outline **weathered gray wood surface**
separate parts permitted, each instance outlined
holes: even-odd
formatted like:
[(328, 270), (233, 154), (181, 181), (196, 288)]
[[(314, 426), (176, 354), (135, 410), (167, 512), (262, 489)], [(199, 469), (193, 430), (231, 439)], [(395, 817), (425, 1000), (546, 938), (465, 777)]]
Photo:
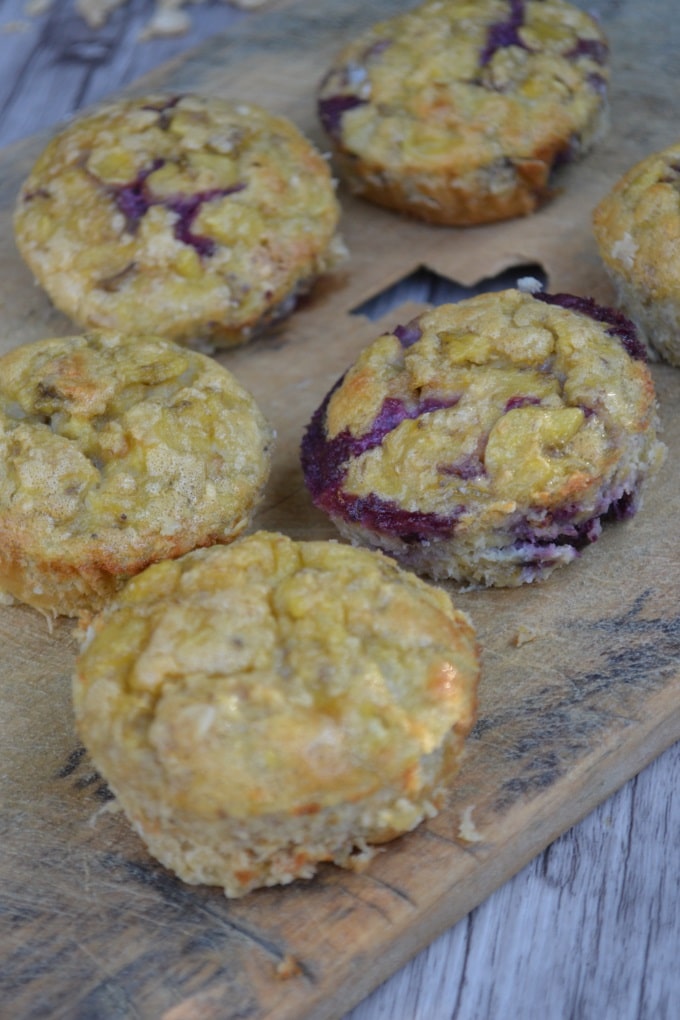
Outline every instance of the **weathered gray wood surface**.
[[(554, 844), (352, 1012), (353, 1020), (447, 1020), (482, 1020), (513, 1015), (522, 1018), (671, 1018), (677, 1015), (680, 987), (677, 959), (680, 946), (680, 913), (677, 908), (677, 850), (680, 840), (680, 805), (676, 791), (680, 754), (677, 744)], [(94, 35), (78, 43), (81, 58), (71, 61), (76, 23), (67, 19), (69, 3), (58, 4), (47, 33), (36, 35), (19, 60), (18, 34), (0, 38), (7, 60), (0, 60), (0, 94), (6, 99), (0, 132), (10, 129), (4, 140), (27, 134), (128, 81), (148, 67), (149, 54), (129, 47), (139, 25), (148, 18), (150, 3), (130, 3), (135, 19), (110, 26), (107, 47), (99, 49)], [(14, 731), (31, 740), (31, 712), (54, 714), (55, 746), (68, 742), (67, 716), (60, 716), (51, 685), (54, 674), (68, 667), (68, 649), (45, 654), (44, 636), (33, 634), (44, 655), (29, 698), (10, 720)], [(635, 24), (642, 16), (658, 34), (662, 70), (671, 77), (675, 24), (664, 17), (671, 5), (655, 2), (636, 15), (633, 4), (606, 2), (596, 5), (606, 20)], [(121, 980), (109, 982), (108, 997), (87, 1013), (70, 1011), (67, 1003), (49, 1000), (49, 983), (44, 984), (43, 1016), (81, 1016), (82, 1020), (161, 1015), (145, 1012), (143, 1002), (125, 996)], [(53, 958), (51, 944), (59, 933), (56, 928), (32, 943), (33, 958), (19, 960), (16, 953), (2, 951), (1, 975), (4, 982), (0, 1014), (13, 1017), (13, 982)], [(194, 921), (182, 920), (183, 896), (165, 897), (165, 914), (158, 918), (159, 932), (167, 925), (187, 925), (187, 968), (197, 964), (189, 933)], [(650, 119), (666, 119), (672, 140), (672, 107), (649, 80), (642, 98)], [(645, 79), (638, 71), (628, 84), (626, 61), (634, 62), (635, 48), (631, 46), (618, 64), (621, 86), (620, 114)], [(15, 918), (35, 906), (35, 889), (28, 895), (32, 880), (40, 883), (28, 860), (14, 862), (28, 889), (23, 903), (15, 897), (9, 904)], [(117, 872), (112, 859), (109, 883), (137, 881), (141, 902), (154, 893), (147, 870)], [(78, 760), (62, 762), (62, 781), (85, 790), (92, 777)], [(666, 656), (677, 655), (677, 576), (665, 588), (675, 610), (676, 634), (665, 626)], [(220, 4), (192, 9), (196, 39), (205, 23), (230, 11)], [(669, 529), (668, 560), (677, 555), (677, 504), (658, 520)], [(65, 902), (63, 920), (71, 940), (78, 940), (76, 904)], [(645, 118), (637, 117), (637, 138), (621, 138), (621, 159), (646, 140), (639, 134)], [(19, 815), (29, 835), (37, 825), (28, 796)], [(23, 4), (5, 0), (0, 15), (20, 17)], [(97, 957), (101, 947), (88, 944), (84, 920), (81, 954)], [(192, 901), (209, 917), (214, 899), (200, 895)], [(17, 660), (25, 650), (25, 633), (7, 650)], [(72, 849), (58, 843), (51, 848), (57, 866)], [(655, 614), (642, 611), (637, 618), (639, 632), (652, 622)], [(50, 808), (50, 819), (58, 825), (59, 799)], [(112, 943), (125, 939), (125, 927), (112, 931)], [(624, 660), (619, 665), (630, 678), (635, 664)], [(182, 47), (188, 40), (146, 46)], [(584, 633), (572, 632), (572, 641), (586, 640)], [(198, 1012), (181, 1012), (176, 1017), (199, 1017)], [(300, 911), (308, 910), (304, 898), (298, 897)], [(23, 790), (37, 777), (27, 775)], [(96, 805), (96, 784), (89, 786)], [(625, 122), (614, 125), (625, 134)], [(205, 926), (215, 939), (215, 926)], [(652, 123), (648, 137), (657, 137)], [(614, 787), (603, 781), (603, 792)], [(616, 625), (616, 612), (607, 618)]]
[(127, 84), (153, 68), (172, 60), (216, 33), (229, 31), (250, 15), (221, 0), (210, 0), (185, 8), (191, 19), (191, 30), (187, 35), (138, 41), (154, 13), (155, 0), (129, 0), (125, 5), (114, 10), (103, 27), (92, 29), (77, 12), (76, 0), (53, 0), (48, 12), (39, 18), (26, 14), (31, 0), (0, 0), (0, 147), (61, 121), (75, 110), (92, 103)]

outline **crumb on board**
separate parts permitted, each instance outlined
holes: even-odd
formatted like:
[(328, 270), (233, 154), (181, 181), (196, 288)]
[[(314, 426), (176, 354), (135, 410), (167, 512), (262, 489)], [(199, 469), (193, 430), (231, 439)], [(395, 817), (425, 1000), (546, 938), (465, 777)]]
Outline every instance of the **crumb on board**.
[[(191, 4), (196, 5), (205, 0), (156, 0), (154, 11), (150, 20), (140, 34), (139, 41), (144, 41), (157, 37), (175, 36), (185, 34), (191, 29), (191, 17), (181, 9)], [(117, 9), (125, 5), (128, 0), (76, 0), (76, 10), (90, 28), (97, 30), (105, 25), (110, 15)], [(54, 0), (27, 0), (25, 11), (27, 16), (35, 17), (45, 14), (54, 5)], [(251, 10), (264, 5), (269, 0), (224, 0), (224, 2), (243, 10)]]
[(514, 647), (520, 647), (525, 644), (533, 641), (537, 639), (539, 635), (535, 630), (525, 625), (521, 624), (515, 633), (512, 638), (512, 643)]
[(117, 800), (113, 799), (108, 801), (99, 807), (97, 809), (90, 817), (88, 821), (88, 827), (95, 828), (99, 820), (103, 815), (116, 814), (120, 813), (123, 809)]
[(483, 836), (478, 830), (472, 817), (472, 813), (476, 805), (472, 804), (467, 806), (462, 810), (458, 832), (458, 838), (467, 843), (481, 843), (485, 841)]
[(278, 963), (276, 967), (276, 975), (279, 980), (288, 980), (301, 974), (302, 970), (301, 966), (298, 960), (290, 954), (286, 954)]
[(347, 865), (348, 869), (355, 873), (360, 874), (364, 872), (376, 854), (382, 852), (383, 848), (372, 845), (368, 845), (362, 842), (362, 845), (357, 847), (355, 851), (349, 859)]
[(180, 36), (185, 34), (190, 30), (191, 20), (188, 14), (181, 10), (158, 5), (155, 10), (150, 20), (140, 33), (138, 39), (142, 42), (152, 38), (159, 37)]
[(106, 22), (110, 14), (118, 7), (122, 6), (125, 0), (76, 0), (76, 10), (84, 19), (91, 28), (97, 29), (102, 27)]

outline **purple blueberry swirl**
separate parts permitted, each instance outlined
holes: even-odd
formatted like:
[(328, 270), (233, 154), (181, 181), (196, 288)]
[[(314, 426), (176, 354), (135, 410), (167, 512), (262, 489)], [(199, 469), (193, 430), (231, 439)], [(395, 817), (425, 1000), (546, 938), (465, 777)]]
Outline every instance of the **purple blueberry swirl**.
[(394, 535), (407, 544), (421, 543), (433, 540), (450, 538), (454, 532), (457, 521), (466, 509), (461, 505), (448, 515), (406, 510), (393, 501), (384, 500), (374, 493), (361, 497), (338, 491), (335, 502), (336, 512), (344, 519), (375, 533), (383, 535)]
[(314, 414), (303, 436), (301, 447), (301, 460), (305, 481), (315, 506), (330, 515), (354, 522), (374, 532), (396, 535), (405, 542), (424, 541), (433, 537), (445, 537), (451, 535), (463, 506), (448, 515), (406, 510), (393, 501), (385, 500), (373, 492), (365, 497), (348, 494), (342, 488), (351, 460), (380, 445), (386, 436), (405, 420), (412, 420), (435, 411), (455, 406), (460, 396), (447, 398), (427, 398), (410, 407), (398, 398), (386, 398), (370, 429), (361, 436), (354, 436), (346, 429), (330, 440), (325, 433), (326, 412), (332, 396), (344, 381), (341, 377)]
[(422, 331), (416, 319), (404, 325), (397, 325), (393, 331), (393, 335), (399, 340), (404, 349), (408, 348), (418, 341), (422, 336)]
[(603, 494), (591, 516), (584, 520), (579, 518), (583, 509), (574, 504), (543, 513), (542, 518), (534, 520), (522, 519), (513, 528), (514, 541), (511, 548), (522, 564), (523, 581), (532, 581), (541, 578), (555, 566), (576, 559), (586, 547), (598, 540), (606, 523), (623, 521), (632, 518), (639, 508), (640, 501), (639, 482), (628, 487), (620, 485), (613, 491)]
[[(405, 421), (424, 418), (428, 413), (457, 406), (465, 393), (425, 398), (413, 396), (386, 397), (368, 428), (362, 435), (353, 435), (347, 427), (331, 438), (325, 429), (331, 398), (346, 380), (339, 380), (312, 417), (301, 442), (301, 460), (304, 478), (314, 505), (343, 527), (360, 529), (375, 543), (394, 552), (408, 567), (429, 569), (437, 553), (428, 547), (434, 543), (454, 543), (470, 528), (474, 535), (478, 485), (481, 494), (493, 480), (488, 478), (484, 455), (489, 432), (483, 427), (464, 454), (454, 445), (448, 461), (445, 454), (432, 470), (446, 492), (451, 483), (460, 493), (450, 499), (443, 512), (428, 512), (418, 509), (416, 488), (414, 502), (404, 504), (371, 491), (361, 495), (348, 491), (347, 480), (351, 465), (367, 451), (381, 449), (386, 438)], [(571, 562), (600, 537), (605, 522), (628, 519), (638, 511), (643, 473), (606, 483), (593, 500), (546, 507), (541, 500), (528, 506), (517, 506), (487, 529), (481, 558), (520, 575), (523, 582), (544, 578), (557, 566)], [(618, 339), (631, 357), (645, 357), (631, 323), (617, 312), (597, 305), (592, 299), (565, 294), (539, 294), (534, 298), (590, 317)], [(541, 398), (529, 388), (506, 398), (499, 408), (499, 415), (541, 405)], [(391, 331), (406, 350), (422, 338), (421, 322), (416, 319)], [(596, 413), (592, 408), (582, 408), (587, 418)], [(541, 371), (551, 371), (550, 361), (541, 365)]]
[(515, 395), (506, 402), (504, 410), (506, 413), (511, 410), (522, 408), (529, 406), (536, 406), (540, 405), (541, 401), (539, 397), (528, 395)]
[(110, 190), (118, 210), (125, 218), (128, 232), (133, 233), (137, 231), (140, 221), (154, 202), (146, 183), (148, 177), (164, 165), (166, 160), (157, 157), (148, 167), (141, 170), (135, 180), (123, 185), (113, 185)]
[[(588, 38), (578, 38), (574, 46), (564, 54), (565, 59), (572, 61), (577, 61), (582, 58), (588, 58), (603, 68), (608, 64), (609, 47), (604, 39)], [(603, 98), (607, 96), (608, 83), (606, 77), (598, 71), (590, 71), (585, 78), (589, 87)]]
[(596, 63), (603, 66), (607, 63), (609, 49), (607, 44), (604, 40), (592, 38), (587, 39), (579, 38), (576, 43), (565, 55), (566, 59), (571, 60), (576, 60), (582, 57), (586, 57), (591, 59)]
[[(392, 40), (387, 38), (379, 38), (364, 49), (356, 60), (351, 60), (342, 67), (331, 69), (322, 80), (318, 89), (319, 98), (317, 104), (318, 117), (327, 135), (334, 140), (340, 139), (343, 115), (369, 102), (370, 80), (367, 65), (376, 60), (392, 45)], [(364, 95), (357, 94), (357, 88)]]
[(244, 189), (246, 184), (237, 184), (227, 188), (206, 190), (189, 196), (179, 196), (170, 198), (160, 203), (178, 216), (173, 228), (174, 237), (183, 243), (189, 245), (195, 249), (199, 256), (213, 256), (217, 246), (213, 239), (193, 232), (192, 227), (194, 221), (204, 203), (235, 193)]
[(117, 208), (125, 218), (127, 231), (134, 234), (138, 229), (140, 221), (149, 209), (154, 206), (161, 206), (175, 214), (176, 218), (173, 228), (173, 235), (177, 240), (194, 248), (200, 257), (213, 255), (217, 246), (213, 239), (194, 233), (192, 229), (193, 223), (203, 204), (239, 192), (245, 188), (245, 184), (237, 183), (229, 187), (209, 189), (190, 195), (176, 195), (165, 197), (155, 196), (146, 181), (154, 172), (164, 166), (166, 161), (158, 158), (140, 172), (135, 180), (124, 185), (116, 185), (109, 188)]
[(483, 461), (478, 453), (474, 453), (469, 455), (461, 457), (455, 461), (448, 464), (438, 465), (437, 472), (442, 475), (455, 477), (465, 481), (484, 476), (487, 472)]
[(324, 98), (320, 98), (318, 102), (318, 113), (321, 124), (328, 136), (336, 139), (340, 137), (342, 119), (345, 113), (350, 110), (366, 104), (367, 100), (351, 94), (339, 94)]
[(510, 12), (506, 20), (493, 23), (489, 26), (486, 43), (480, 55), (480, 63), (483, 68), (491, 61), (498, 50), (512, 46), (516, 46), (525, 50), (529, 49), (519, 35), (519, 29), (524, 25), (525, 17), (525, 9), (524, 0), (509, 0)]

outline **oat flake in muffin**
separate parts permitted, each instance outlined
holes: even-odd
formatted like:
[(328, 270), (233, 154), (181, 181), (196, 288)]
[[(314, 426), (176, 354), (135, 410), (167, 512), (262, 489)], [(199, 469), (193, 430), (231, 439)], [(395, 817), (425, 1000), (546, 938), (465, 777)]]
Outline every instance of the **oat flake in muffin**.
[(605, 130), (607, 118), (608, 46), (601, 28), (588, 14), (561, 0), (432, 0), (371, 28), (341, 51), (319, 87), (318, 110), (341, 174), (358, 194), (379, 204), (434, 223), (461, 225), (488, 222), (531, 213), (552, 195), (554, 169), (584, 154)]
[(77, 664), (73, 690), (77, 724), (86, 747), (150, 852), (186, 882), (219, 885), (233, 898), (258, 887), (311, 877), (323, 860), (349, 867), (367, 862), (374, 843), (386, 842), (434, 815), (462, 755), (464, 740), (475, 719), (479, 658), (473, 626), (446, 593), (405, 572), (381, 554), (332, 542), (297, 542), (277, 533), (259, 532), (228, 546), (196, 551), (143, 571), (93, 622)]
[(621, 307), (635, 322), (653, 354), (658, 354), (674, 366), (680, 367), (680, 144), (675, 144), (640, 161), (626, 172), (600, 201), (593, 214), (594, 232), (605, 267), (616, 288)]
[(245, 529), (268, 476), (273, 432), (251, 396), (230, 373), (206, 356), (157, 337), (92, 333), (82, 336), (43, 340), (20, 347), (0, 357), (0, 591), (47, 613), (75, 616), (99, 609), (129, 577), (157, 560), (180, 555), (195, 547), (231, 541)]
[(457, 304), (440, 306), (378, 338), (361, 355), (316, 411), (302, 441), (302, 465), (311, 497), (349, 539), (383, 549), (416, 571), (477, 586), (513, 586), (545, 577), (556, 567), (570, 562), (599, 535), (604, 521), (629, 517), (637, 510), (644, 481), (660, 467), (666, 449), (656, 436), (656, 402), (653, 384), (634, 326), (620, 314), (600, 307), (588, 299), (518, 289), (482, 295)]
[(327, 162), (290, 121), (254, 105), (195, 95), (153, 95), (115, 102), (74, 120), (47, 145), (21, 189), (15, 213), (15, 234), (21, 254), (56, 306), (81, 326), (162, 335), (179, 341), (224, 347), (241, 343), (291, 311), (299, 295), (310, 288), (317, 277), (335, 264), (344, 250), (335, 232), (340, 212)]

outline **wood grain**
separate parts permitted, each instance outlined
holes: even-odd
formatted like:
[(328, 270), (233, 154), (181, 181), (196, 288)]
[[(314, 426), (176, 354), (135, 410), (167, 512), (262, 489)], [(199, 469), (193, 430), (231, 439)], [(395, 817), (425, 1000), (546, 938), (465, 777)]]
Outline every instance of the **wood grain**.
[[(580, 562), (544, 584), (517, 592), (466, 593), (456, 598), (475, 618), (485, 651), (480, 720), (470, 742), (465, 768), (440, 817), (389, 848), (362, 877), (326, 868), (318, 880), (228, 903), (214, 890), (184, 886), (153, 862), (112, 805), (73, 734), (68, 692), (73, 650), (69, 624), (61, 622), (50, 634), (40, 616), (18, 606), (1, 611), (0, 630), (5, 656), (1, 669), (3, 770), (2, 861), (5, 906), (10, 916), (4, 969), (14, 1016), (218, 1018), (255, 1017), (337, 1017), (448, 925), (465, 915), (558, 835), (680, 736), (677, 529), (667, 511), (678, 504), (678, 373), (659, 366), (655, 372), (671, 457), (638, 519), (608, 531)], [(669, 123), (657, 114), (674, 86), (671, 57), (677, 42), (650, 4), (642, 21), (633, 4), (609, 5), (621, 72), (614, 93), (614, 123), (626, 123), (625, 137), (615, 132), (587, 162), (569, 169), (564, 195), (532, 219), (470, 231), (444, 231), (415, 224), (363, 205), (343, 193), (344, 229), (353, 256), (347, 272), (320, 289), (279, 334), (221, 358), (252, 390), (279, 430), (279, 448), (269, 491), (256, 523), (298, 536), (335, 537), (326, 520), (309, 507), (296, 459), (301, 430), (323, 393), (380, 326), (352, 314), (352, 309), (422, 264), (469, 285), (519, 261), (543, 264), (552, 287), (610, 298), (589, 231), (589, 211), (601, 192), (635, 156), (673, 140)], [(251, 98), (288, 114), (318, 140), (310, 93), (340, 35), (400, 5), (381, 2), (366, 10), (353, 0), (333, 3), (298, 3), (247, 23), (230, 38), (211, 41), (195, 59), (156, 77), (174, 89), (189, 87)], [(15, 192), (41, 142), (32, 139), (2, 156), (0, 279), (4, 347), (71, 328), (32, 285), (12, 246), (10, 216)], [(473, 844), (461, 838), (461, 822), (470, 817), (482, 838)], [(514, 636), (528, 624), (536, 639), (516, 648)], [(652, 56), (662, 71), (651, 82), (644, 72)], [(283, 979), (290, 956), (299, 962), (299, 974)], [(387, 315), (392, 324), (411, 312), (402, 307)]]
[(100, 29), (91, 28), (78, 13), (76, 0), (55, 0), (47, 12), (39, 16), (29, 16), (27, 0), (2, 0), (0, 7), (0, 51), (2, 55), (2, 70), (0, 74), (0, 145), (7, 145), (65, 118), (85, 105), (98, 101), (117, 87), (127, 84), (161, 64), (165, 64), (219, 32), (230, 30), (248, 17), (245, 13), (223, 0), (204, 1), (198, 9), (186, 8), (192, 19), (190, 30), (184, 35), (143, 41), (141, 37), (154, 11), (156, 0), (126, 0), (124, 7), (117, 8)]
[(676, 849), (680, 832), (680, 799), (674, 794), (674, 779), (680, 767), (680, 744), (674, 744), (665, 754), (536, 858), (525, 869), (429, 947), (348, 1015), (346, 1020), (486, 1020), (510, 1016), (548, 1020), (673, 1020), (676, 1014), (680, 982), (676, 966), (679, 940)]

